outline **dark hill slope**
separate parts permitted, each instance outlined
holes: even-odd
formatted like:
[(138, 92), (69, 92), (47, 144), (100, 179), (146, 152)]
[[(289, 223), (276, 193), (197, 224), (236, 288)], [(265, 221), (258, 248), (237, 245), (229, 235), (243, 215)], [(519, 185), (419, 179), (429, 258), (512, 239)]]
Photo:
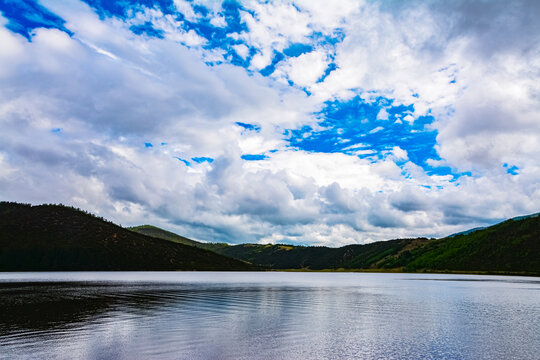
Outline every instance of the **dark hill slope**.
[(191, 246), (202, 247), (203, 243), (193, 240), (184, 237), (151, 225), (142, 225), (140, 226), (130, 227), (126, 229), (148, 236), (158, 238), (171, 241), (177, 243), (183, 244)]
[(141, 225), (139, 226), (129, 227), (128, 229), (135, 232), (145, 235), (178, 243), (184, 244), (212, 251), (217, 253), (221, 253), (221, 249), (229, 247), (230, 245), (223, 243), (206, 243), (197, 241), (187, 238), (166, 230), (150, 225)]
[(57, 205), (32, 206), (23, 204), (0, 202), (0, 271), (52, 271), (85, 270), (253, 270), (252, 266), (244, 262), (201, 249), (135, 233), (99, 218), (76, 209)]

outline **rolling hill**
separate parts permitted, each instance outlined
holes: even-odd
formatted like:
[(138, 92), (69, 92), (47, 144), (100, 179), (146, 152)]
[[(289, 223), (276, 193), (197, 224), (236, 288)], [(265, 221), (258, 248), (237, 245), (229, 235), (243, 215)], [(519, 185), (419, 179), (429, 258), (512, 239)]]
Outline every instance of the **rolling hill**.
[(204, 249), (210, 250), (223, 255), (256, 264), (268, 269), (308, 269), (315, 270), (349, 268), (377, 268), (377, 264), (391, 254), (398, 254), (403, 251), (425, 244), (429, 240), (424, 238), (414, 239), (402, 239), (378, 242), (365, 245), (350, 245), (338, 248), (307, 246), (299, 246), (278, 244), (274, 245), (250, 244), (230, 245), (223, 243), (209, 243), (197, 242), (153, 226), (144, 225), (130, 228), (130, 230), (144, 234), (150, 234), (155, 237), (171, 241), (185, 243)]
[(536, 215), (508, 220), (493, 226), (485, 228), (468, 233), (431, 241), (424, 246), (413, 249), (396, 257), (390, 258), (380, 264), (383, 268), (402, 267), (405, 271), (432, 270), (477, 271), (511, 273), (527, 273), (540, 275), (540, 216)]
[[(274, 245), (248, 244), (233, 245), (196, 242), (192, 240), (194, 246), (208, 249), (227, 256), (239, 259), (271, 269), (338, 270), (338, 269), (351, 270), (426, 272), (477, 272), (488, 273), (540, 275), (540, 216), (535, 214), (508, 220), (490, 227), (474, 229), (440, 239), (430, 239), (423, 238), (390, 240), (361, 245), (350, 245), (338, 248), (322, 247), (309, 247), (278, 244)], [(171, 238), (171, 233), (153, 227), (152, 236), (167, 239)]]
[(0, 271), (105, 270), (258, 270), (263, 269), (286, 270), (352, 270), (375, 271), (440, 272), (472, 272), (506, 274), (540, 275), (540, 216), (536, 214), (514, 218), (490, 227), (474, 229), (440, 239), (413, 238), (384, 241), (361, 245), (349, 245), (338, 248), (298, 246), (279, 244), (250, 244), (230, 245), (222, 243), (205, 243), (192, 240), (150, 225), (146, 225), (125, 229), (103, 219), (74, 208), (58, 205), (34, 205), (0, 202)]
[(210, 251), (133, 232), (97, 217), (74, 208), (57, 205), (46, 205), (34, 206), (23, 204), (0, 202), (0, 271), (51, 271), (116, 270), (253, 270), (255, 267), (242, 261), (226, 257)]

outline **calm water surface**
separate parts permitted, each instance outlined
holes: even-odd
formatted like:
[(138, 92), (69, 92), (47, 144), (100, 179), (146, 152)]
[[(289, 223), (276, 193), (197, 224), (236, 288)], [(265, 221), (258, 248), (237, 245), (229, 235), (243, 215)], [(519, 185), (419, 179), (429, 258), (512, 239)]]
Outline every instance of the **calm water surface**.
[(88, 273), (0, 273), (0, 358), (5, 359), (540, 359), (540, 278), (454, 275), (331, 273), (123, 272)]

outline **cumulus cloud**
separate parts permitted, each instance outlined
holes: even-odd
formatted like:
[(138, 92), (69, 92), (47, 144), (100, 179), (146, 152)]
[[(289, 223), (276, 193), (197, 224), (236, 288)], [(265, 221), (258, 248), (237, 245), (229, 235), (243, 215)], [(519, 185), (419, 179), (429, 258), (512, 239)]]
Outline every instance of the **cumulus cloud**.
[(283, 73), (285, 77), (286, 77), (294, 83), (302, 87), (308, 87), (317, 82), (317, 80), (321, 78), (328, 65), (328, 62), (325, 53), (321, 51), (315, 51), (306, 53), (291, 59), (280, 67), (278, 71)]
[[(0, 15), (0, 195), (2, 199), (37, 203), (60, 202), (82, 207), (125, 225), (151, 223), (199, 240), (235, 242), (286, 242), (334, 246), (413, 236), (440, 236), (537, 210), (539, 201), (540, 113), (540, 28), (533, 14), (538, 13), (537, 2), (340, 2), (305, 1), (266, 3), (246, 1), (238, 10), (239, 23), (229, 29), (230, 16), (217, 2), (201, 2), (210, 16), (195, 11), (192, 2), (174, 1), (174, 9), (183, 15), (167, 13), (160, 7), (135, 6), (124, 17), (100, 16), (82, 1), (44, 1), (39, 2), (64, 20), (66, 30), (37, 27), (31, 31), (31, 40), (6, 28), (9, 19)], [(347, 132), (335, 130), (342, 148), (338, 152), (315, 146), (311, 151), (293, 146), (287, 133), (298, 130), (314, 140), (332, 125), (321, 110), (331, 102), (334, 106), (355, 97), (379, 107), (372, 117), (376, 123), (366, 131), (350, 132), (369, 121), (365, 113), (352, 114)], [(435, 153), (423, 164), (418, 161), (414, 144), (403, 148), (388, 138), (392, 126), (408, 126), (410, 136), (415, 131), (436, 131)], [(214, 25), (223, 43), (185, 22)], [(370, 148), (365, 136), (376, 136), (386, 147)], [(149, 25), (159, 34), (133, 31), (133, 26)], [(302, 45), (300, 53), (284, 54), (294, 43)], [(230, 59), (232, 50), (245, 62), (241, 66)], [(433, 122), (424, 122), (425, 115), (433, 117)], [(202, 156), (213, 161), (194, 161)]]

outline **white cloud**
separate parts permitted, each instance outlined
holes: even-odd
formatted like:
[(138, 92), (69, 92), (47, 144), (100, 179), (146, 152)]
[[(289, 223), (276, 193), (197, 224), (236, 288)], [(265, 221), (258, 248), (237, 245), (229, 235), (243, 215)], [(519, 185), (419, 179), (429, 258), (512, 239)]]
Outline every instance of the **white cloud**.
[(398, 146), (394, 146), (396, 147), (393, 147), (392, 152), (393, 156), (398, 160), (408, 160), (408, 156), (407, 151), (406, 151), (402, 149)]
[(228, 24), (223, 16), (212, 16), (212, 18), (210, 20), (210, 24), (216, 27), (224, 27)]
[(385, 108), (382, 108), (377, 115), (377, 120), (388, 120), (389, 114), (386, 110)]
[(292, 58), (285, 63), (279, 66), (276, 74), (279, 78), (279, 73), (283, 73), (283, 75), (292, 81), (297, 85), (304, 87), (308, 87), (312, 85), (320, 78), (321, 78), (328, 65), (325, 53), (322, 51), (315, 51), (303, 54), (297, 57)]
[(293, 43), (307, 41), (307, 36), (313, 33), (309, 26), (310, 20), (308, 15), (299, 11), (296, 7), (291, 4), (284, 3), (264, 4), (253, 1), (247, 4), (250, 9), (253, 13), (241, 11), (241, 15), (242, 19), (246, 24), (249, 30), (238, 35), (237, 38), (260, 50), (252, 59), (251, 65), (255, 70), (259, 70), (270, 64), (275, 50), (281, 51), (289, 45)]
[(259, 70), (261, 70), (267, 66), (271, 64), (272, 59), (272, 55), (270, 51), (263, 51), (265, 52), (260, 52), (255, 54), (252, 59), (251, 61), (251, 65), (254, 69)]
[(245, 59), (248, 57), (249, 53), (249, 49), (246, 45), (242, 44), (238, 44), (240, 45), (234, 45), (233, 48), (239, 56)]
[(178, 12), (182, 13), (188, 21), (196, 21), (198, 17), (197, 15), (194, 11), (190, 2), (183, 0), (174, 0), (174, 4)]
[[(154, 8), (140, 11), (126, 21), (116, 18), (101, 19), (86, 5), (77, 1), (41, 1), (65, 20), (72, 37), (55, 29), (36, 29), (31, 42), (0, 26), (0, 195), (3, 199), (30, 202), (62, 202), (79, 206), (126, 225), (150, 222), (201, 240), (226, 241), (296, 242), (335, 245), (420, 235), (439, 236), (512, 216), (538, 211), (540, 168), (535, 160), (540, 157), (538, 27), (525, 3), (519, 1), (512, 12), (505, 12), (505, 1), (479, 5), (481, 11), (471, 10), (468, 3), (405, 3), (391, 7), (383, 2), (338, 2), (307, 1), (270, 3), (246, 2), (242, 17), (250, 30), (231, 36), (246, 43), (233, 48), (246, 59), (250, 46), (259, 52), (251, 59), (250, 70), (259, 70), (270, 64), (275, 50), (281, 51), (294, 43), (312, 43), (314, 51), (278, 63), (276, 72), (268, 78), (225, 63), (208, 67), (204, 61), (222, 61), (224, 50), (203, 48), (208, 42), (193, 30), (185, 31), (183, 22)], [(371, 101), (381, 95), (393, 101), (392, 105), (414, 105), (414, 112), (400, 120), (418, 126), (420, 116), (431, 113), (436, 121), (429, 128), (438, 131), (436, 149), (442, 160), (428, 159), (430, 167), (448, 166), (457, 171), (471, 171), (473, 176), (430, 175), (409, 159), (415, 157), (403, 147), (393, 145), (377, 160), (357, 157), (373, 152), (366, 143), (347, 147), (349, 154), (308, 152), (290, 148), (283, 132), (309, 124), (317, 131), (316, 113), (326, 100), (345, 99), (358, 95)], [(128, 27), (149, 21), (164, 34), (164, 39), (134, 35)], [(190, 160), (196, 156), (210, 156), (215, 162), (188, 166), (174, 157)], [(177, 1), (177, 5), (191, 21), (199, 19), (189, 2)], [(314, 33), (330, 37), (343, 33), (344, 40), (334, 45), (315, 39)], [(243, 132), (236, 122), (260, 125), (260, 132)], [(267, 154), (267, 160), (243, 161), (241, 154)], [(284, 78), (310, 90), (311, 97), (282, 82)], [(323, 82), (317, 83), (331, 61), (338, 66)], [(519, 167), (518, 175), (509, 175), (504, 165)], [(376, 119), (388, 119), (388, 112), (381, 108)], [(208, 3), (215, 15), (220, 8)]]
[(408, 114), (401, 119), (405, 121), (406, 121), (410, 124), (412, 124), (414, 121), (414, 117), (410, 114)]
[(384, 128), (380, 126), (377, 127), (369, 131), (369, 134), (373, 134), (378, 132), (382, 130), (384, 130)]

